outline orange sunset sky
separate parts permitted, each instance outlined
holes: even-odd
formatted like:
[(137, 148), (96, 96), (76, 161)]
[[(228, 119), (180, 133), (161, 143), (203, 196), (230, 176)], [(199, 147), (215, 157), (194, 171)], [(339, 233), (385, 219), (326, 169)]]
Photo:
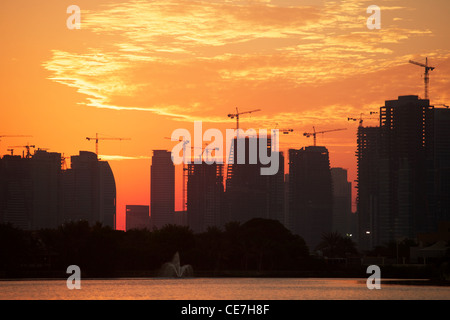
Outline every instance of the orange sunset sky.
[[(348, 168), (350, 181), (356, 180), (356, 130), (359, 122), (349, 122), (346, 118), (378, 110), (384, 101), (411, 94), (423, 97), (423, 68), (407, 63), (411, 59), (423, 63), (426, 56), (435, 68), (430, 77), (430, 99), (432, 104), (450, 104), (450, 19), (450, 0), (376, 0), (364, 1), (342, 0), (255, 0), (251, 1), (211, 0), (122, 1), (118, 0), (1, 0), (0, 5), (0, 135), (33, 135), (28, 138), (5, 138), (0, 141), (0, 155), (7, 153), (8, 146), (31, 144), (70, 156), (82, 150), (95, 151), (95, 143), (84, 139), (99, 133), (106, 137), (126, 137), (130, 141), (99, 141), (100, 158), (109, 161), (115, 175), (117, 187), (117, 229), (124, 229), (125, 204), (150, 204), (150, 170), (152, 149), (171, 149), (176, 144), (167, 139), (176, 128), (193, 129), (193, 120), (203, 120), (203, 128), (227, 129), (235, 127), (235, 122), (226, 116), (238, 107), (241, 111), (258, 109), (262, 111), (241, 117), (241, 128), (293, 128), (294, 134), (281, 136), (280, 149), (299, 148), (313, 144), (312, 138), (303, 137), (302, 132), (311, 132), (313, 125), (318, 131), (344, 128), (348, 130), (318, 135), (318, 145), (325, 145), (330, 151), (331, 166)], [(81, 30), (69, 30), (66, 25), (67, 7), (74, 4), (81, 8)], [(366, 25), (369, 4), (381, 7), (381, 30), (369, 30)], [(177, 210), (181, 209), (181, 169), (177, 168)], [(377, 120), (366, 119), (363, 124), (376, 126)]]

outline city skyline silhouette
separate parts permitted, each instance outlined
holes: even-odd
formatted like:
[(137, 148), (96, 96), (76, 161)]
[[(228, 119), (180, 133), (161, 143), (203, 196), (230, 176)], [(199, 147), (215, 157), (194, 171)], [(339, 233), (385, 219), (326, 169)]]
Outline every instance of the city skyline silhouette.
[[(365, 3), (353, 3), (350, 7), (345, 3), (274, 1), (272, 7), (258, 1), (245, 3), (215, 1), (188, 5), (182, 1), (130, 2), (116, 1), (115, 5), (82, 0), (76, 3), (81, 9), (81, 29), (68, 29), (66, 23), (70, 15), (64, 3), (50, 3), (41, 8), (28, 1), (25, 9), (18, 3), (2, 3), (1, 8), (5, 49), (1, 54), (1, 135), (30, 135), (34, 137), (0, 138), (0, 154), (7, 154), (10, 146), (30, 145), (71, 156), (82, 150), (95, 152), (95, 143), (84, 139), (98, 133), (104, 137), (129, 137), (130, 141), (99, 141), (100, 157), (109, 161), (117, 182), (118, 229), (125, 229), (125, 205), (130, 204), (148, 204), (150, 200), (149, 168), (148, 161), (152, 150), (173, 148), (172, 142), (164, 138), (177, 128), (185, 128), (192, 131), (193, 120), (203, 120), (205, 128), (235, 128), (235, 120), (227, 116), (237, 111), (262, 110), (241, 116), (241, 128), (294, 128), (293, 134), (280, 135), (280, 149), (286, 156), (289, 148), (299, 149), (313, 144), (312, 138), (301, 135), (306, 132), (348, 128), (341, 132), (317, 135), (317, 143), (329, 148), (331, 166), (348, 169), (349, 181), (356, 181), (355, 137), (359, 124), (346, 119), (362, 117), (366, 125), (376, 125), (378, 120), (371, 120), (370, 112), (378, 109), (386, 101), (404, 95), (424, 95), (423, 69), (408, 62), (428, 63), (435, 68), (430, 74), (429, 93), (431, 105), (449, 104), (449, 91), (446, 80), (450, 72), (446, 22), (447, 3), (439, 3), (441, 10), (420, 1), (401, 1), (394, 8), (389, 1), (380, 1), (382, 20), (381, 29), (369, 30), (366, 24), (368, 16)], [(176, 210), (182, 210), (181, 181), (176, 179)], [(15, 148), (15, 154), (22, 154), (23, 148)], [(353, 198), (353, 211), (357, 207)], [(178, 178), (181, 168), (176, 168)]]
[[(449, 220), (448, 189), (448, 174), (450, 166), (449, 138), (446, 132), (450, 119), (450, 109), (430, 106), (429, 101), (415, 96), (401, 96), (396, 100), (389, 100), (373, 114), (379, 114), (380, 126), (364, 126), (361, 120), (356, 138), (358, 146), (355, 156), (358, 162), (357, 212), (351, 210), (352, 194), (351, 181), (347, 180), (348, 170), (331, 166), (328, 148), (316, 144), (300, 149), (289, 149), (287, 167), (283, 152), (270, 152), (279, 157), (279, 171), (274, 175), (262, 175), (259, 169), (263, 166), (250, 151), (252, 147), (262, 148), (260, 136), (234, 137), (229, 150), (231, 162), (227, 164), (207, 163), (208, 153), (199, 163), (182, 164), (183, 198), (187, 210), (175, 210), (175, 173), (174, 156), (169, 150), (153, 150), (150, 179), (152, 193), (147, 208), (148, 221), (142, 224), (149, 230), (175, 224), (188, 227), (197, 233), (206, 231), (211, 227), (223, 228), (229, 222), (247, 222), (254, 218), (275, 219), (296, 235), (302, 236), (312, 252), (318, 246), (324, 234), (335, 232), (350, 239), (362, 250), (371, 250), (377, 246), (401, 239), (415, 240), (422, 233), (437, 231), (440, 224)], [(27, 154), (2, 156), (0, 173), (2, 193), (0, 210), (2, 221), (26, 229), (55, 228), (69, 221), (85, 220), (93, 223), (97, 221), (116, 229), (117, 212), (115, 180), (108, 163), (100, 160), (95, 153), (81, 151), (79, 156), (72, 156), (69, 169), (63, 155), (42, 150), (30, 153), (27, 144)], [(271, 145), (274, 138), (264, 138), (268, 150), (273, 150)], [(243, 163), (236, 161), (239, 152), (244, 152)], [(344, 172), (340, 183), (336, 178), (337, 170)], [(45, 192), (38, 185), (52, 185)], [(341, 198), (343, 188), (347, 190), (343, 199), (338, 198), (339, 191)], [(129, 202), (127, 209), (138, 205)]]
[[(450, 298), (450, 47), (449, 0), (332, 0), (67, 0), (2, 0), (0, 8), (0, 299), (131, 299), (158, 300), (143, 307), (170, 318), (201, 315), (227, 317), (253, 315), (284, 319), (303, 310), (294, 300), (402, 300)], [(334, 317), (353, 309), (344, 304), (344, 310), (325, 308)], [(399, 306), (402, 317), (416, 308)], [(162, 299), (182, 301), (165, 304)], [(283, 318), (281, 309), (292, 314)], [(41, 312), (29, 307), (33, 316)], [(223, 300), (191, 302), (203, 299)]]

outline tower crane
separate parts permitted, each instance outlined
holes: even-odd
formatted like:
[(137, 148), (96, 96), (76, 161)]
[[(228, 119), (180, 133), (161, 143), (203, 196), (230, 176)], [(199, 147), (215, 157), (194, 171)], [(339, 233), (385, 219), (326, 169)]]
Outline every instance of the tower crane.
[[(30, 135), (0, 135), (0, 142), (2, 138), (8, 138), (23, 137), (33, 137)], [(10, 151), (12, 150), (8, 150), (6, 151)]]
[(278, 123), (276, 123), (275, 129), (277, 129), (284, 134), (289, 134), (289, 133), (294, 131), (294, 129), (279, 129), (278, 127)]
[(324, 133), (337, 131), (346, 130), (346, 128), (336, 129), (329, 130), (317, 132), (315, 131), (315, 127), (313, 127), (313, 132), (311, 133), (307, 132), (303, 133), (303, 135), (309, 138), (309, 137), (313, 136), (314, 140), (314, 146), (316, 146), (316, 135), (318, 134), (322, 134)]
[(409, 63), (419, 66), (424, 68), (424, 82), (425, 88), (424, 92), (425, 96), (425, 99), (428, 99), (428, 95), (429, 79), (429, 71), (433, 71), (435, 68), (428, 65), (428, 58), (426, 58), (426, 62), (425, 64), (409, 60)]
[(210, 158), (210, 154), (211, 156), (212, 151), (218, 151), (219, 149), (218, 147), (214, 148), (209, 148), (207, 147), (207, 143), (205, 143), (205, 148), (204, 150), (206, 154), (206, 160), (207, 162)]
[[(347, 120), (350, 121), (359, 121), (359, 126), (363, 126), (363, 123), (364, 119), (377, 120), (380, 118), (375, 118), (369, 117), (371, 118), (364, 118), (363, 120), (363, 115), (365, 114), (361, 113), (359, 119), (359, 120), (356, 118), (350, 117), (349, 116)], [(370, 112), (370, 114), (374, 114), (377, 112)]]
[[(232, 119), (236, 118), (236, 138), (239, 138), (239, 119), (240, 115), (247, 114), (249, 114), (255, 112), (261, 111), (261, 109), (250, 110), (250, 111), (239, 112), (238, 107), (236, 107), (236, 113), (232, 113), (228, 114), (228, 117)], [(229, 157), (231, 160), (232, 156), (232, 152), (233, 148), (230, 148), (230, 152)], [(229, 163), (228, 168), (229, 171), (231, 167)]]
[(240, 129), (239, 128), (239, 119), (240, 115), (253, 113), (254, 112), (261, 111), (261, 109), (258, 109), (249, 111), (239, 112), (237, 106), (236, 108), (236, 113), (230, 114), (228, 114), (228, 117), (232, 119), (236, 118), (236, 130)]
[[(27, 151), (26, 158), (30, 158), (31, 156), (30, 148), (35, 148), (35, 145), (30, 145), (28, 144), (24, 146), (8, 146), (8, 148), (25, 148)], [(13, 150), (15, 149), (9, 149), (7, 150), (12, 152), (11, 155), (13, 152)]]
[(97, 135), (99, 135), (97, 132), (95, 138), (87, 137), (86, 136), (86, 140), (91, 141), (91, 140), (95, 140), (96, 146), (96, 154), (98, 158), (98, 144), (99, 140), (132, 140), (129, 138), (120, 138), (106, 137), (102, 137), (102, 138)]
[[(286, 135), (291, 133), (294, 132), (294, 129), (279, 129), (278, 127), (278, 123), (276, 123), (275, 129), (276, 129), (283, 134)], [(272, 142), (275, 146), (278, 142), (279, 144), (278, 140), (278, 136), (279, 135), (275, 134)]]
[[(187, 140), (183, 135), (183, 137), (178, 139), (178, 141), (183, 142), (183, 164), (187, 163), (186, 162), (186, 146), (190, 144), (190, 140)], [(172, 139), (168, 137), (164, 137), (164, 139), (172, 140)], [(193, 149), (192, 147), (191, 149)]]

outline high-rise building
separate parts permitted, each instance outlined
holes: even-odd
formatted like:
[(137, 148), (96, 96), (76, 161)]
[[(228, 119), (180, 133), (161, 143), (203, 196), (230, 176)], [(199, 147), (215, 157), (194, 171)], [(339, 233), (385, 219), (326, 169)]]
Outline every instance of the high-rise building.
[(126, 231), (133, 229), (150, 229), (150, 225), (149, 206), (145, 205), (126, 205)]
[(88, 151), (80, 151), (78, 156), (71, 156), (71, 168), (62, 172), (62, 179), (61, 183), (62, 189), (62, 199), (63, 221), (76, 221), (85, 220), (92, 224), (98, 222), (115, 229), (116, 203), (116, 188), (114, 175), (107, 161), (99, 161), (96, 154)]
[(379, 210), (378, 206), (380, 189), (379, 191), (380, 139), (380, 127), (367, 127), (359, 126), (357, 134), (357, 167), (358, 171), (357, 186), (357, 204), (358, 232), (358, 244), (360, 250), (367, 250), (372, 249), (378, 238), (378, 222)]
[(115, 205), (116, 192), (114, 176), (108, 163), (103, 161), (98, 161), (97, 156), (89, 152), (81, 151), (80, 155), (72, 157), (72, 168), (65, 170), (61, 169), (62, 160), (61, 154), (38, 149), (34, 154), (25, 157), (5, 155), (0, 161), (0, 221), (9, 222), (20, 228), (34, 230), (44, 228), (55, 228), (65, 222), (85, 220), (91, 223), (99, 222), (112, 228), (115, 226), (116, 203)]
[[(225, 221), (232, 221), (245, 222), (253, 218), (263, 218), (277, 220), (284, 224), (284, 158), (281, 152), (272, 151), (270, 137), (251, 136), (235, 138), (231, 144), (230, 157), (230, 162), (227, 169), (226, 190), (226, 212), (224, 218)], [(265, 175), (261, 174), (261, 168), (269, 167), (272, 164), (263, 164), (258, 156), (260, 153), (261, 145), (266, 150), (261, 150), (273, 159), (278, 160), (278, 169), (276, 173), (272, 175)], [(239, 154), (242, 155), (242, 163), (239, 163)], [(243, 156), (240, 152), (244, 152)]]
[(15, 226), (22, 229), (32, 229), (33, 199), (33, 189), (30, 159), (12, 155), (5, 155), (0, 161), (0, 221), (4, 223), (10, 223)]
[(4, 156), (0, 161), (0, 221), (4, 222), (8, 222), (22, 229), (35, 229), (56, 227), (60, 222), (60, 198), (59, 187), (61, 168), (61, 154), (57, 153), (51, 153), (38, 149), (33, 156), (29, 155), (25, 157), (8, 155)]
[(187, 217), (187, 211), (181, 210), (183, 211), (175, 211), (174, 214), (174, 224), (178, 226), (188, 226)]
[(188, 226), (195, 232), (202, 232), (206, 231), (208, 227), (216, 226), (220, 227), (223, 223), (222, 219), (223, 215), (224, 195), (223, 172), (223, 164), (218, 164), (214, 163), (210, 164), (204, 162), (197, 164), (189, 164), (187, 175), (187, 216)]
[(286, 219), (285, 210), (285, 172), (284, 168), (285, 158), (283, 152), (272, 152), (272, 154), (278, 158), (279, 167), (277, 173), (273, 175), (269, 175), (265, 176), (268, 186), (269, 197), (268, 200), (268, 212), (266, 218), (268, 219), (277, 220), (281, 223), (286, 227), (288, 226), (288, 219)]
[(31, 158), (31, 176), (33, 183), (33, 190), (32, 219), (31, 223), (34, 229), (45, 228), (51, 228), (61, 224), (62, 219), (61, 204), (60, 200), (61, 196), (60, 192), (61, 168), (61, 154), (54, 152), (48, 152), (44, 150), (37, 150)]
[(327, 148), (322, 146), (309, 146), (299, 150), (289, 149), (289, 201), (290, 221), (293, 232), (302, 236), (309, 247), (312, 251), (319, 244), (324, 234), (332, 231), (333, 209), (332, 183), (329, 156)]
[(331, 174), (333, 189), (333, 211), (332, 230), (339, 233), (344, 236), (351, 236), (356, 235), (354, 228), (354, 215), (352, 212), (352, 184), (348, 180), (348, 173), (346, 169), (334, 167), (336, 168), (331, 168)]
[(433, 140), (433, 107), (429, 105), (429, 100), (422, 100), (415, 96), (401, 96), (396, 100), (385, 101), (385, 106), (380, 108), (380, 165), (379, 177), (380, 185), (378, 227), (377, 225), (378, 243), (382, 244), (407, 238), (413, 239), (417, 233), (430, 231), (431, 225), (431, 213), (427, 204), (427, 176), (430, 170), (429, 157), (432, 152)]
[(287, 229), (292, 230), (292, 224), (290, 219), (289, 200), (289, 174), (285, 172), (284, 177), (284, 225)]
[(108, 162), (104, 161), (98, 161), (99, 169), (99, 175), (100, 185), (99, 189), (100, 207), (100, 221), (104, 225), (109, 226), (114, 229), (116, 228), (116, 188), (115, 179), (111, 168)]
[(450, 154), (450, 112), (446, 109), (438, 109), (429, 105), (429, 100), (420, 99), (416, 96), (401, 96), (396, 100), (385, 101), (385, 106), (380, 108), (380, 127), (359, 127), (358, 132), (358, 210), (360, 239), (359, 244), (361, 249), (368, 249), (407, 238), (415, 239), (419, 233), (434, 232), (439, 222), (450, 218), (449, 205), (450, 186), (449, 182)]
[(151, 213), (151, 222), (153, 227), (160, 228), (165, 225), (174, 223), (175, 199), (175, 168), (171, 156), (171, 152), (166, 150), (153, 150), (151, 169), (151, 201), (150, 205)]
[[(433, 158), (433, 170), (431, 175), (433, 183), (433, 195), (429, 197), (434, 209), (433, 226), (437, 226), (442, 221), (450, 221), (450, 109), (446, 108), (434, 108), (434, 115)], [(428, 190), (430, 190), (432, 186), (428, 185)]]

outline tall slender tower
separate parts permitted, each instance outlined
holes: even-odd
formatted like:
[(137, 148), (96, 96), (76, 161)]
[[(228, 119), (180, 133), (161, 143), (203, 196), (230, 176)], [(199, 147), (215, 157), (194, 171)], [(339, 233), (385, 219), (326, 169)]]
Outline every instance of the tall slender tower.
[(187, 196), (187, 221), (190, 228), (195, 232), (202, 232), (206, 231), (208, 227), (214, 226), (218, 227), (222, 225), (224, 199), (223, 164), (208, 164), (204, 162), (197, 164), (188, 164)]
[(153, 150), (151, 169), (151, 223), (153, 227), (160, 228), (165, 225), (174, 223), (174, 213), (175, 209), (174, 205), (175, 201), (175, 168), (171, 156), (171, 152), (166, 150)]
[(357, 134), (357, 150), (356, 154), (357, 160), (357, 206), (358, 228), (358, 242), (360, 250), (370, 250), (378, 241), (378, 221), (379, 211), (378, 206), (380, 191), (379, 186), (380, 146), (380, 127), (367, 127), (359, 126)]
[(412, 239), (420, 232), (430, 232), (431, 213), (430, 208), (427, 204), (427, 177), (430, 169), (428, 159), (432, 153), (433, 143), (433, 108), (426, 99), (420, 99), (416, 96), (401, 96), (396, 100), (385, 101), (385, 106), (380, 108), (380, 170), (379, 174), (380, 188), (379, 210), (380, 214), (378, 226), (379, 232), (379, 243), (386, 243), (390, 241), (396, 241), (406, 238)]
[(331, 172), (333, 188), (333, 231), (337, 232), (344, 236), (354, 233), (352, 224), (353, 220), (353, 216), (351, 208), (352, 206), (352, 201), (351, 182), (348, 181), (348, 173), (346, 169), (340, 168), (334, 167), (336, 168), (331, 168)]
[(434, 108), (434, 146), (433, 150), (434, 154), (433, 159), (433, 182), (434, 188), (431, 202), (435, 208), (434, 223), (436, 225), (441, 221), (450, 221), (450, 109), (446, 108)]
[(309, 247), (312, 251), (319, 244), (324, 233), (328, 233), (332, 231), (332, 214), (333, 210), (332, 201), (332, 184), (329, 157), (328, 151), (326, 147), (318, 146), (310, 146), (299, 150), (289, 149), (289, 201), (290, 221), (293, 232), (302, 236)]

